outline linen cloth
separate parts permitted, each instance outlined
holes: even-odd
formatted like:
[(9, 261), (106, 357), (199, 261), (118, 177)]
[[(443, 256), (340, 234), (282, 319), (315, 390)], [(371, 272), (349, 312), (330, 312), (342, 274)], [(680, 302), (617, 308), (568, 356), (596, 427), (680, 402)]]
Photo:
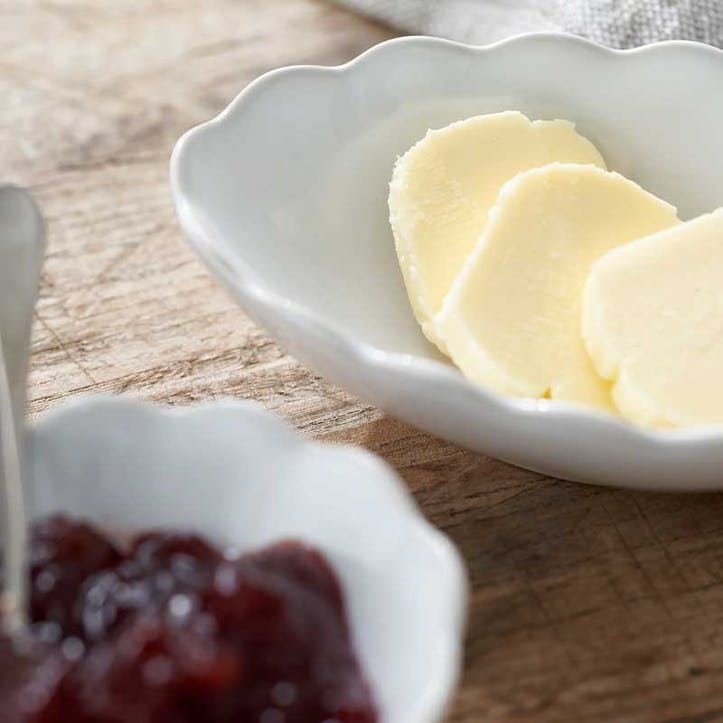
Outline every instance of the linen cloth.
[(493, 42), (519, 33), (537, 31), (562, 31), (584, 36), (612, 47), (629, 48), (660, 40), (678, 39), (695, 40), (723, 47), (723, 0), (337, 0), (338, 3), (390, 24), (405, 32), (438, 36), (479, 44)]

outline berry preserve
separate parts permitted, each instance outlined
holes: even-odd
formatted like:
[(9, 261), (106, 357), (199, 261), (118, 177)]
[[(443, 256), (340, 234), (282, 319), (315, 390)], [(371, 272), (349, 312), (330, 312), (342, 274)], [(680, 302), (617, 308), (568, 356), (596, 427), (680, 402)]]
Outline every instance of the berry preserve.
[(300, 543), (286, 542), (231, 559), (198, 536), (169, 532), (151, 532), (138, 537), (123, 551), (90, 526), (54, 516), (33, 527), (31, 558), (31, 630), (16, 641), (0, 637), (0, 708), (3, 723), (373, 723), (378, 720), (370, 693), (352, 649), (340, 587), (322, 554)]

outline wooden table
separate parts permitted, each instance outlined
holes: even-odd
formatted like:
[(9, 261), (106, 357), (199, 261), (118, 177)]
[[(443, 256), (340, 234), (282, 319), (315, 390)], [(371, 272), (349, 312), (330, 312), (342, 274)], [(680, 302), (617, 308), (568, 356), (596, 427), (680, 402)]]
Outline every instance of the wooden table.
[(34, 336), (29, 400), (32, 417), (72, 394), (113, 391), (175, 405), (223, 397), (256, 399), (310, 436), (364, 445), (386, 458), (406, 480), (426, 514), (458, 544), (469, 565), (472, 589), (466, 672), (450, 716), (451, 721), (671, 721), (691, 723), (723, 719), (723, 495), (671, 496), (632, 493), (570, 484), (522, 471), (424, 435), (335, 388), (291, 358), (246, 318), (183, 244), (169, 196), (167, 165), (173, 142), (186, 128), (217, 113), (247, 82), (265, 70), (290, 63), (337, 63), (392, 35), (392, 31), (316, 0), (31, 0), (0, 3), (0, 164), (2, 179), (30, 186), (48, 219), (50, 242)]

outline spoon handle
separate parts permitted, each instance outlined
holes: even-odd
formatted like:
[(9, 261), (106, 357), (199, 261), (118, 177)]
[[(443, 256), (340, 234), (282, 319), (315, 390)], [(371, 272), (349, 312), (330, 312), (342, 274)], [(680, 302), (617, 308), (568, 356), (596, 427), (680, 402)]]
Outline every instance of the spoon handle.
[(25, 506), (15, 422), (2, 341), (0, 339), (0, 490), (4, 496), (3, 503), (4, 516), (3, 525), (2, 556), (4, 579), (4, 588), (1, 608), (3, 627), (13, 633), (23, 628), (27, 622), (27, 572), (26, 568), (27, 546), (27, 527)]
[(17, 629), (25, 623), (27, 614), (27, 520), (22, 471), (27, 370), (31, 329), (45, 247), (44, 225), (37, 207), (28, 193), (13, 186), (0, 186), (0, 524), (5, 595), (0, 601), (5, 609), (4, 623), (9, 627)]

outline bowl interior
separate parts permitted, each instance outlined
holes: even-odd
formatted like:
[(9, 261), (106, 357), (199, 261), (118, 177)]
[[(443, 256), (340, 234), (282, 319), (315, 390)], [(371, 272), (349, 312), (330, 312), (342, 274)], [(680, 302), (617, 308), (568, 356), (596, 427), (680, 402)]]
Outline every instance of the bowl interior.
[(335, 568), (344, 589), (355, 646), (386, 721), (435, 721), (456, 679), (464, 586), (460, 563), (450, 544), (422, 519), (392, 471), (370, 455), (357, 450), (304, 442), (272, 416), (250, 405), (227, 403), (181, 413), (162, 412), (133, 402), (110, 400), (83, 402), (50, 416), (30, 433), (28, 460), (29, 506), (35, 517), (59, 511), (93, 521), (106, 529), (125, 532), (167, 526), (198, 531), (217, 543), (244, 551), (283, 539), (300, 539), (321, 548)]
[(189, 145), (180, 177), (186, 199), (224, 259), (241, 263), (251, 279), (263, 279), (264, 287), (311, 310), (348, 335), (380, 349), (438, 358), (413, 319), (396, 261), (386, 202), (389, 179), (395, 159), (428, 130), (474, 114), (516, 109), (534, 118), (566, 118), (600, 148), (610, 168), (625, 174), (678, 207), (684, 219), (723, 205), (723, 135), (720, 131), (723, 102), (723, 54), (689, 43), (618, 54), (574, 38), (544, 35), (510, 41), (486, 51), (428, 39), (408, 39), (381, 45), (347, 68), (327, 70), (300, 68), (279, 71), (258, 81), (233, 104), (223, 121), (204, 128), (204, 142)]

